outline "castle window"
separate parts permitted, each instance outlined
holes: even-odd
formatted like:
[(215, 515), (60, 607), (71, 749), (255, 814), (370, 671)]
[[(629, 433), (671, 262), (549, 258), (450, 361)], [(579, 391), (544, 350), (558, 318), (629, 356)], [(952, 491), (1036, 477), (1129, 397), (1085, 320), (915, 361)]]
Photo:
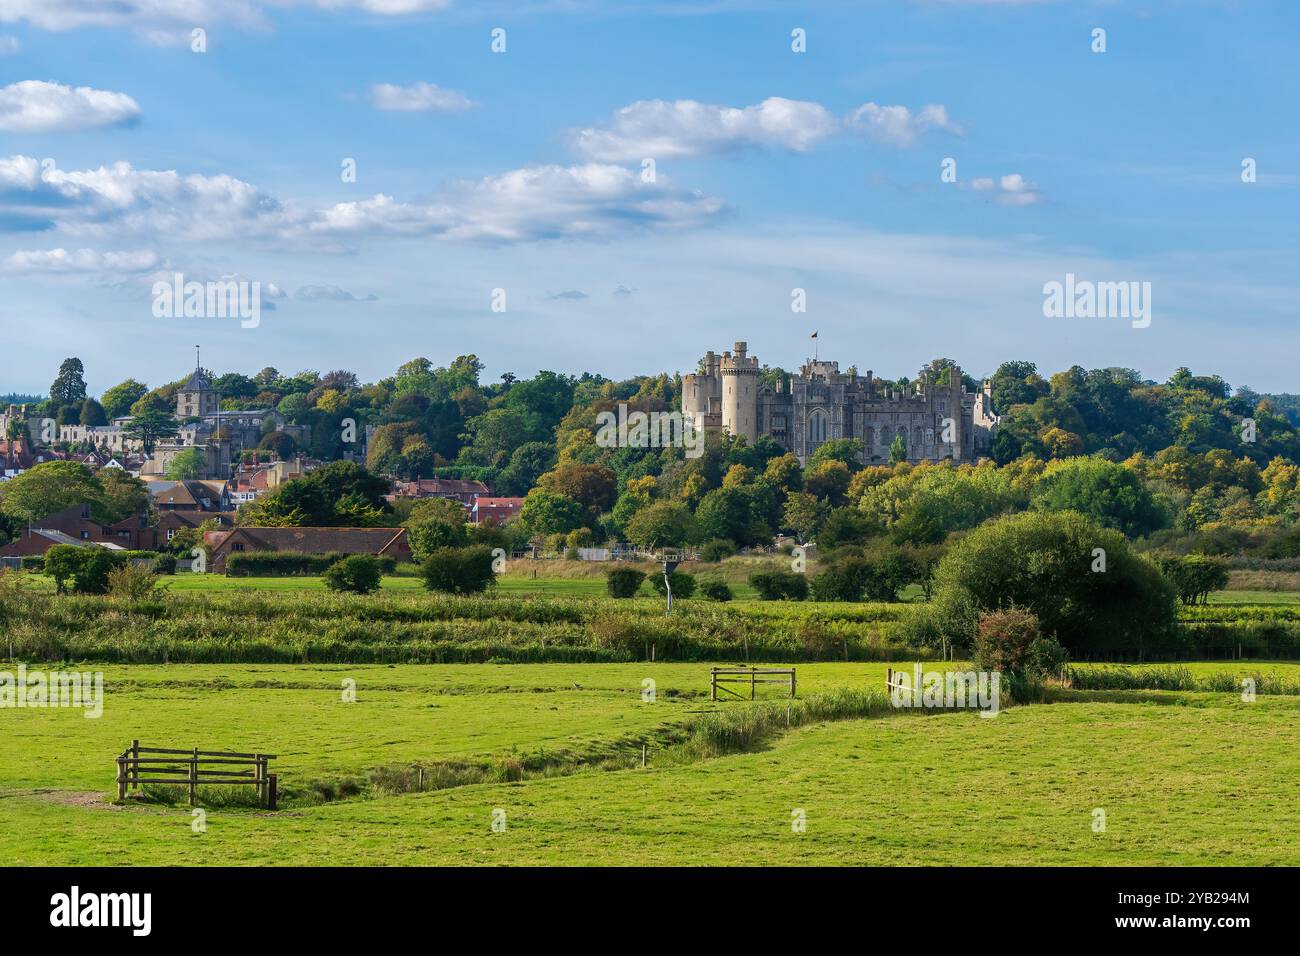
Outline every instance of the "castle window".
[(808, 434), (810, 445), (820, 445), (826, 441), (827, 431), (827, 417), (824, 411), (816, 410), (809, 416), (808, 425)]

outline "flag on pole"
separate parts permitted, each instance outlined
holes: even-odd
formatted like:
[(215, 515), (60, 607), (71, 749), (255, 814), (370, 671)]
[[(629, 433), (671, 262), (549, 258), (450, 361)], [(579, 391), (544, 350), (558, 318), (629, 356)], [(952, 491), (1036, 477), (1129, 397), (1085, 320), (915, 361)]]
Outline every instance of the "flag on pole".
[(815, 331), (811, 334), (810, 338), (814, 339), (818, 338), (818, 333), (819, 332)]

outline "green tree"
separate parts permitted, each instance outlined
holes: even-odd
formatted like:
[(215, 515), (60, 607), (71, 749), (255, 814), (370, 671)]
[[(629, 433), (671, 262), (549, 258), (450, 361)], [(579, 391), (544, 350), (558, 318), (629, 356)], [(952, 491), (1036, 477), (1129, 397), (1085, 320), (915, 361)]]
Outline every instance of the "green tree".
[(132, 406), (149, 392), (147, 386), (129, 377), (128, 379), (109, 389), (101, 396), (101, 404), (108, 419), (126, 416), (130, 411)]
[(86, 398), (82, 403), (79, 413), (79, 424), (83, 426), (103, 426), (107, 424), (107, 420), (105, 411), (101, 404), (90, 398)]
[(534, 488), (525, 498), (518, 520), (532, 538), (561, 533), (566, 533), (580, 526), (583, 520), (584, 510), (580, 503), (566, 496)]
[(147, 488), (142, 481), (121, 468), (102, 468), (95, 475), (102, 487), (101, 507), (96, 516), (105, 523), (112, 524), (127, 518), (144, 514), (149, 510), (150, 498)]
[(70, 461), (52, 461), (37, 465), (0, 486), (0, 510), (15, 518), (35, 522), (49, 515), (73, 506), (89, 503), (93, 506), (102, 503), (103, 485), (84, 465)]
[(1097, 457), (1067, 459), (1052, 463), (1035, 486), (1032, 503), (1036, 509), (1048, 511), (1077, 511), (1108, 527), (1116, 528), (1131, 537), (1145, 535), (1166, 525), (1169, 520), (1137, 473), (1125, 466)]
[(639, 547), (652, 550), (663, 547), (680, 547), (696, 540), (697, 530), (696, 521), (686, 506), (678, 502), (660, 501), (648, 505), (637, 512), (628, 523), (625, 536)]
[(889, 462), (891, 465), (907, 461), (907, 451), (906, 444), (901, 434), (899, 434), (894, 437), (889, 449)]
[(169, 464), (166, 473), (166, 477), (171, 480), (192, 480), (204, 477), (206, 472), (206, 456), (199, 448), (188, 448), (175, 455)]
[(58, 406), (79, 405), (87, 398), (86, 385), (84, 379), (84, 366), (80, 359), (73, 357), (66, 359), (61, 363), (58, 374), (50, 388), (50, 400)]
[(829, 505), (823, 500), (812, 494), (804, 492), (793, 492), (787, 498), (783, 513), (783, 526), (793, 532), (800, 544), (804, 544), (813, 536), (830, 511)]
[[(157, 407), (145, 407), (134, 413), (130, 421), (122, 431), (123, 437), (141, 442), (146, 455), (152, 455), (157, 445), (161, 440), (175, 437), (180, 427), (171, 413)], [(134, 408), (147, 400), (142, 397)]]
[(958, 541), (941, 561), (935, 576), (935, 598), (918, 621), (923, 636), (967, 648), (971, 648), (980, 612), (1016, 605), (1034, 612), (1045, 636), (1056, 637), (1074, 658), (1114, 655), (1141, 657), (1146, 647), (1170, 636), (1174, 629), (1176, 600), (1173, 588), (1154, 564), (1134, 552), (1123, 535), (1075, 512), (1047, 513), (1029, 512), (989, 521)]

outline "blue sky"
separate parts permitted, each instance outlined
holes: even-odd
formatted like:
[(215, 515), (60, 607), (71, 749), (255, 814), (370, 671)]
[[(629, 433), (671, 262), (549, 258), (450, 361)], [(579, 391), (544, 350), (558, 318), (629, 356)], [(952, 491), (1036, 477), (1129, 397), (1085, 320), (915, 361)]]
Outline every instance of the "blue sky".
[[(895, 378), (942, 354), (979, 376), (1006, 359), (1032, 359), (1045, 371), (1122, 364), (1161, 380), (1180, 364), (1264, 391), (1295, 391), (1300, 330), (1300, 7), (1284, 2), (1071, 3), (956, 0), (825, 4), (572, 2), (496, 4), (423, 0), (0, 0), (0, 390), (45, 392), (62, 357), (79, 355), (95, 393), (130, 375), (156, 385), (182, 374), (197, 343), (216, 371), (346, 367), (373, 381), (418, 354), (439, 363), (477, 352), (491, 377), (546, 368), (617, 376), (691, 369), (700, 353), (744, 337), (762, 361), (796, 368), (818, 329), (821, 355)], [(218, 318), (154, 318), (151, 284), (175, 272), (200, 281), (233, 275), (282, 290), (256, 329)], [(1152, 323), (1043, 317), (1043, 285), (1070, 272), (1093, 281), (1151, 281)], [(793, 288), (806, 290), (807, 313), (790, 311)], [(207, 52), (191, 52), (192, 28), (206, 30)], [(506, 30), (506, 52), (491, 52), (491, 30)], [(343, 159), (357, 161), (356, 183), (340, 179)], [(806, 30), (806, 53), (791, 51), (793, 29)], [(1257, 181), (1242, 183), (1244, 158), (1256, 160)], [(957, 182), (940, 181), (946, 158), (956, 160)], [(1106, 52), (1092, 52), (1094, 28), (1106, 30)], [(489, 309), (496, 288), (506, 290), (506, 312)], [(643, 181), (644, 159), (655, 159), (655, 181)]]

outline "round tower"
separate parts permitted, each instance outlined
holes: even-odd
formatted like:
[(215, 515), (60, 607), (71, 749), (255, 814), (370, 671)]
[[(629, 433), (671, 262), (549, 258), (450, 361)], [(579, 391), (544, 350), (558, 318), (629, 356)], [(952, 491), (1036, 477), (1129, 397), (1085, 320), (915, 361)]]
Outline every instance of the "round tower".
[(722, 379), (722, 425), (731, 435), (744, 437), (748, 443), (753, 444), (757, 438), (757, 387), (759, 366), (757, 359), (747, 355), (747, 344), (742, 341), (734, 342), (734, 352), (724, 352), (720, 367)]

